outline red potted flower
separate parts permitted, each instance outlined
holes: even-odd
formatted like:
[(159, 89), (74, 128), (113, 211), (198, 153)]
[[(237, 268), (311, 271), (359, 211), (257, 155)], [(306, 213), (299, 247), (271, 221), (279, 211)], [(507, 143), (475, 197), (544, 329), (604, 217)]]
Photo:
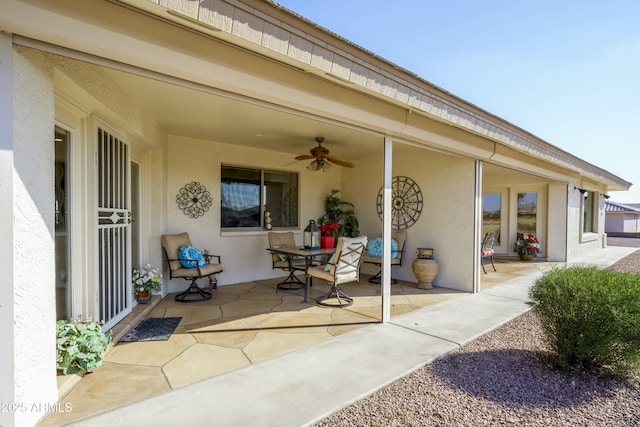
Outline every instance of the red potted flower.
[(335, 234), (338, 229), (338, 222), (329, 222), (324, 224), (319, 225), (321, 233), (321, 248), (333, 248), (335, 243)]

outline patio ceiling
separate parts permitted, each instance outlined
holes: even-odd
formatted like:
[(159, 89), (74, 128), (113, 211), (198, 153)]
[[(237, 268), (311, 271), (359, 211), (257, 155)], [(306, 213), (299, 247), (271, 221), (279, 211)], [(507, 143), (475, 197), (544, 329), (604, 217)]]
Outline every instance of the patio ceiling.
[(322, 136), (326, 139), (323, 144), (332, 154), (351, 160), (381, 153), (383, 138), (379, 136), (298, 115), (262, 106), (227, 98), (182, 86), (111, 69), (104, 69), (130, 97), (145, 114), (152, 117), (170, 134), (266, 149), (286, 153), (288, 161), (284, 165), (295, 161), (294, 157), (301, 154), (309, 154), (309, 150), (316, 145), (315, 136)]

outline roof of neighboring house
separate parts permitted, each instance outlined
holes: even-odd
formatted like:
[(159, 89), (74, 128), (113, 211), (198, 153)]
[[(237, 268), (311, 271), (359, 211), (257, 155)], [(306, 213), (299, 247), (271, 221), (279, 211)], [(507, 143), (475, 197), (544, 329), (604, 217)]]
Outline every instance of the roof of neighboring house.
[(607, 200), (605, 203), (605, 213), (634, 213), (640, 215), (640, 208), (611, 201)]

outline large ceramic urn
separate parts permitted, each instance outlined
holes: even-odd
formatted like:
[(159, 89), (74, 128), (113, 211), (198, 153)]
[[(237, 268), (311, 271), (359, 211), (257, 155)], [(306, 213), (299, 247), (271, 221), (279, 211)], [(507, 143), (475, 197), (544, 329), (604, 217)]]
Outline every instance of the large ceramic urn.
[(439, 270), (438, 262), (433, 257), (433, 249), (427, 248), (417, 248), (417, 257), (412, 264), (412, 269), (418, 281), (417, 287), (420, 289), (433, 289), (433, 281), (437, 275)]

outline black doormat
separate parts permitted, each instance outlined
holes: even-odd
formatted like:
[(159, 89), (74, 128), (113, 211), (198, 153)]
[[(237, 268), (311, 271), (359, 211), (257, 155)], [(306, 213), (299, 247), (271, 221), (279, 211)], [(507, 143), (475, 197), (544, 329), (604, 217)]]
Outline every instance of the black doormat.
[(121, 338), (119, 342), (133, 342), (156, 341), (161, 341), (168, 340), (178, 325), (182, 317), (169, 317), (165, 318), (148, 318), (141, 321), (125, 335)]

